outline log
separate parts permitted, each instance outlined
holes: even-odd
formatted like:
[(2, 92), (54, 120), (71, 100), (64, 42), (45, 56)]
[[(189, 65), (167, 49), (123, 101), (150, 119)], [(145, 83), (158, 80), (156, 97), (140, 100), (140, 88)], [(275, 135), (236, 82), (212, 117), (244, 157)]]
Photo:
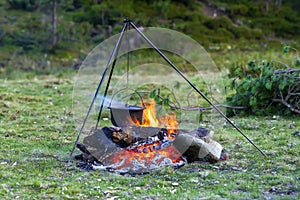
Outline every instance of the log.
[(93, 134), (88, 136), (83, 139), (83, 143), (92, 156), (98, 160), (99, 162), (104, 163), (106, 158), (110, 156), (112, 154), (120, 149), (117, 145), (110, 140), (110, 139), (105, 135), (109, 133), (105, 131), (109, 130), (107, 129), (113, 130), (115, 130), (107, 127), (104, 127), (104, 128), (96, 130)]

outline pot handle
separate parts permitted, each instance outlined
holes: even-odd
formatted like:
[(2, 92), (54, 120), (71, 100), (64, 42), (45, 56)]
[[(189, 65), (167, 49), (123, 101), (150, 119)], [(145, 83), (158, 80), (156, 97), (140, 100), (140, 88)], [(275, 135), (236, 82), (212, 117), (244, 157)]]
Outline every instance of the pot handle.
[(109, 107), (110, 109), (113, 100), (117, 94), (122, 92), (126, 90), (130, 90), (133, 92), (129, 94), (122, 98), (123, 99), (127, 97), (134, 95), (132, 94), (137, 94), (139, 97), (141, 101), (143, 107), (145, 108), (145, 105), (142, 97), (136, 90), (128, 88), (124, 88), (118, 91), (114, 94), (113, 95), (110, 102)]

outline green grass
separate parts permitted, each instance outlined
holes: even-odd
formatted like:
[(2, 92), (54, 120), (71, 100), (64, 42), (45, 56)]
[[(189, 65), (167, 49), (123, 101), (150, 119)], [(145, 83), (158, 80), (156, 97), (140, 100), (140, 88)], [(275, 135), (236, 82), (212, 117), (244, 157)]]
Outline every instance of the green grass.
[(103, 171), (87, 172), (77, 169), (75, 160), (67, 169), (64, 180), (61, 180), (65, 164), (77, 135), (73, 118), (72, 107), (72, 78), (46, 76), (27, 80), (0, 80), (0, 171), (0, 199), (7, 199), (98, 199), (169, 199), (298, 199), (300, 183), (299, 155), (300, 149), (300, 137), (292, 134), (296, 131), (300, 131), (300, 125), (299, 116), (285, 118), (273, 116), (267, 117), (236, 117), (231, 119), (260, 147), (268, 154), (268, 158), (264, 158), (231, 127), (227, 123), (216, 132), (214, 137), (229, 153), (230, 157), (228, 161), (212, 164), (202, 164), (198, 163), (188, 164), (179, 169), (164, 168), (149, 174), (132, 177), (128, 175), (123, 176)]

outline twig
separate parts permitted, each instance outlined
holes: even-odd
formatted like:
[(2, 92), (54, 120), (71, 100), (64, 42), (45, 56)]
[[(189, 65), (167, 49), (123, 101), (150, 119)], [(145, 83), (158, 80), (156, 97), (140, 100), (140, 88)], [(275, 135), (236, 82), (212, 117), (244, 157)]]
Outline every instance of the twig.
[[(169, 102), (168, 106), (172, 109), (182, 110), (187, 111), (202, 111), (211, 110), (215, 108), (213, 106), (203, 107), (185, 107), (175, 106), (174, 102), (172, 106)], [(221, 107), (233, 109), (246, 109), (250, 107), (244, 106), (232, 106), (224, 104), (215, 104), (216, 107)], [(163, 96), (157, 95), (160, 99), (164, 100)], [(188, 103), (189, 105), (189, 102)]]
[[(170, 108), (183, 110), (186, 111), (204, 111), (214, 109), (212, 106), (206, 107), (178, 107), (169, 105), (170, 107)], [(233, 109), (246, 109), (249, 107), (245, 106), (232, 106), (224, 104), (217, 104), (215, 106), (217, 107), (221, 107)]]
[(277, 102), (281, 103), (287, 107), (293, 112), (300, 114), (300, 110), (296, 109), (289, 104), (285, 101), (281, 99), (272, 99), (273, 102)]
[[(280, 61), (275, 60), (271, 60), (271, 62), (274, 62), (282, 65), (286, 67), (287, 68), (288, 68), (290, 67), (286, 64)], [(283, 71), (283, 70), (282, 69), (282, 71)], [(275, 75), (275, 72), (274, 73)]]
[(281, 98), (282, 99), (272, 99), (273, 102), (277, 102), (281, 103), (287, 107), (293, 112), (300, 114), (300, 110), (299, 110), (295, 108), (287, 102), (288, 98), (287, 98), (288, 96), (284, 99), (283, 95), (281, 91), (282, 90), (279, 90)]
[(297, 49), (292, 47), (289, 48), (293, 50), (296, 52), (296, 58), (299, 58), (299, 54)]

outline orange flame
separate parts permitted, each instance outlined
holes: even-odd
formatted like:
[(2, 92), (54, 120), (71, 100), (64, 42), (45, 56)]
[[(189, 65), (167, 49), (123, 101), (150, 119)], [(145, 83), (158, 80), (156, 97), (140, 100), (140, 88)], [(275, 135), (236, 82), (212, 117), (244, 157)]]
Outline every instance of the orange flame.
[[(153, 144), (148, 144), (138, 147), (136, 152), (132, 150), (122, 150), (118, 152), (111, 157), (113, 163), (118, 163), (121, 159), (126, 161), (120, 166), (116, 168), (128, 167), (132, 165), (132, 161), (134, 160), (145, 163), (150, 165), (155, 160), (156, 164), (160, 164), (165, 158), (169, 158), (174, 163), (182, 161), (181, 155), (176, 151), (172, 145), (167, 147), (167, 148), (156, 150), (156, 146), (161, 144), (157, 142)], [(150, 103), (146, 105), (146, 107), (143, 112), (143, 121), (141, 124), (138, 120), (134, 119), (134, 123), (138, 126), (149, 127), (147, 126), (156, 127), (160, 127), (168, 129), (168, 136), (170, 140), (174, 140), (175, 136), (177, 133), (178, 123), (176, 119), (176, 113), (168, 114), (158, 119), (157, 117), (154, 99), (151, 99)], [(159, 157), (161, 159), (155, 159)]]
[(169, 134), (172, 133), (176, 132), (177, 128), (178, 128), (178, 124), (175, 113), (170, 114), (166, 114), (166, 115), (157, 119), (155, 104), (155, 103), (154, 99), (151, 99), (150, 103), (146, 105), (146, 107), (143, 112), (143, 121), (141, 125), (138, 120), (134, 120), (135, 124), (139, 126), (141, 126), (148, 127), (146, 126), (158, 127), (167, 128)]
[(147, 126), (158, 127), (160, 124), (156, 116), (155, 102), (153, 98), (151, 101), (146, 107), (143, 113), (143, 124), (139, 125), (142, 126)]

